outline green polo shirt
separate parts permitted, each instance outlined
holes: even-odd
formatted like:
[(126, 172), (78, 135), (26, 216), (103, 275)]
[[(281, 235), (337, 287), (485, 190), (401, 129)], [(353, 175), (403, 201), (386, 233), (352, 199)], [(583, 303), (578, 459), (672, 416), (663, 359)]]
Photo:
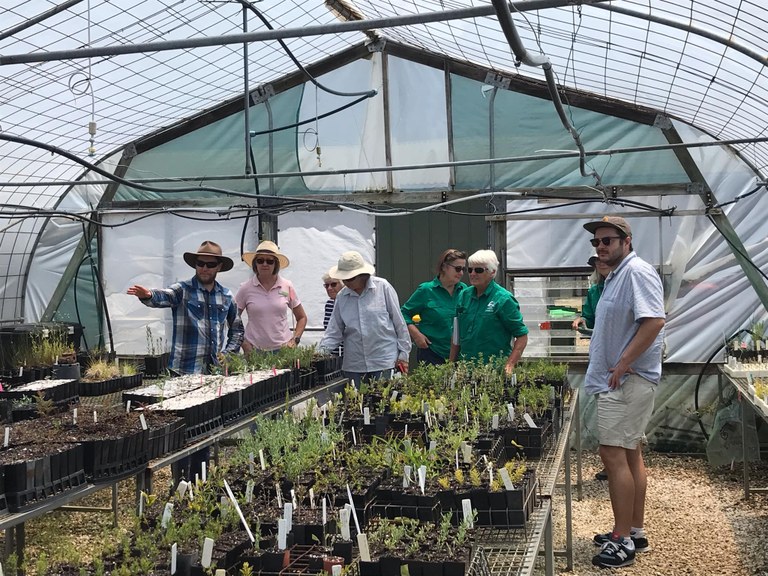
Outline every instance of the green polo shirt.
[(407, 324), (414, 324), (412, 317), (418, 314), (422, 319), (417, 325), (418, 329), (431, 341), (430, 348), (435, 354), (447, 359), (450, 351), (450, 345), (453, 327), (453, 319), (456, 314), (456, 304), (460, 294), (468, 287), (463, 282), (459, 282), (455, 287), (452, 295), (444, 288), (436, 276), (432, 281), (422, 283), (401, 307), (402, 314)]
[(484, 293), (478, 298), (475, 287), (470, 287), (462, 292), (457, 303), (457, 314), (459, 326), (461, 354), (461, 359), (475, 359), (481, 352), (486, 359), (492, 356), (507, 358), (512, 350), (512, 339), (528, 334), (528, 330), (523, 321), (518, 302), (511, 293), (492, 280)]
[(589, 287), (588, 292), (583, 304), (581, 316), (584, 318), (587, 328), (593, 329), (594, 327), (596, 308), (604, 287), (604, 281)]

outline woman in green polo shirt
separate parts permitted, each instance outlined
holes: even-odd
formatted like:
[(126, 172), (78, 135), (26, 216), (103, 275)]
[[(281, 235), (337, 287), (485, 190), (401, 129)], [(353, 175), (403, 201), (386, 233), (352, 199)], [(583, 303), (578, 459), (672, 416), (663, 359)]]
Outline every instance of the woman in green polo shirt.
[(456, 309), (456, 302), (459, 295), (467, 286), (462, 281), (466, 263), (466, 253), (455, 249), (449, 249), (442, 254), (437, 265), (437, 276), (431, 281), (422, 283), (401, 307), (411, 338), (416, 346), (416, 361), (434, 365), (445, 363), (449, 354), (453, 320)]
[(512, 294), (494, 281), (498, 266), (498, 259), (492, 250), (480, 250), (471, 255), (468, 260), (469, 281), (471, 286), (460, 294), (457, 304), (457, 314), (458, 334), (454, 336), (451, 347), (450, 360), (461, 359), (476, 359), (481, 353), (486, 359), (492, 356), (499, 357), (507, 357), (505, 368), (507, 375), (512, 373), (526, 346), (528, 330), (523, 321), (518, 302)]

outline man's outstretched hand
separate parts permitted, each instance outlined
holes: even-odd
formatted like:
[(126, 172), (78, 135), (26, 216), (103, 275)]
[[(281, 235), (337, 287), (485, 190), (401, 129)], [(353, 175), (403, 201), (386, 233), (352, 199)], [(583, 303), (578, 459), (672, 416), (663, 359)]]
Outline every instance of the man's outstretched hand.
[(134, 285), (127, 290), (127, 294), (136, 296), (140, 299), (147, 299), (151, 298), (152, 294), (150, 290), (142, 286), (138, 285)]

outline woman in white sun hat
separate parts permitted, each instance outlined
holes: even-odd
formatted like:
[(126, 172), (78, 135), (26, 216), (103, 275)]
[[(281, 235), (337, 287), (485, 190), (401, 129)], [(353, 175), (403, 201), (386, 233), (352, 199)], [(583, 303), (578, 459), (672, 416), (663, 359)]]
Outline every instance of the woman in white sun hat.
[(388, 281), (374, 275), (374, 267), (365, 261), (359, 252), (349, 251), (341, 255), (337, 264), (328, 271), (329, 277), (341, 279), (345, 287), (338, 293), (333, 311), (324, 336), (319, 346), (321, 350), (330, 352), (343, 343), (344, 351), (342, 368), (346, 376), (359, 387), (361, 383), (380, 378), (392, 377), (395, 368), (407, 374), (411, 342), (405, 322), (401, 313), (397, 293)]

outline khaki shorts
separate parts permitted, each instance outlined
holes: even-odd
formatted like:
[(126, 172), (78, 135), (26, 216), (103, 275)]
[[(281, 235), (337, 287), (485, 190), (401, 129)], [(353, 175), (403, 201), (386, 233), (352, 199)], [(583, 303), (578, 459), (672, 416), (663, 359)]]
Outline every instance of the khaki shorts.
[(635, 374), (630, 374), (618, 389), (600, 393), (597, 398), (598, 440), (600, 445), (622, 447), (628, 449), (636, 449), (642, 440), (653, 411), (656, 385)]

